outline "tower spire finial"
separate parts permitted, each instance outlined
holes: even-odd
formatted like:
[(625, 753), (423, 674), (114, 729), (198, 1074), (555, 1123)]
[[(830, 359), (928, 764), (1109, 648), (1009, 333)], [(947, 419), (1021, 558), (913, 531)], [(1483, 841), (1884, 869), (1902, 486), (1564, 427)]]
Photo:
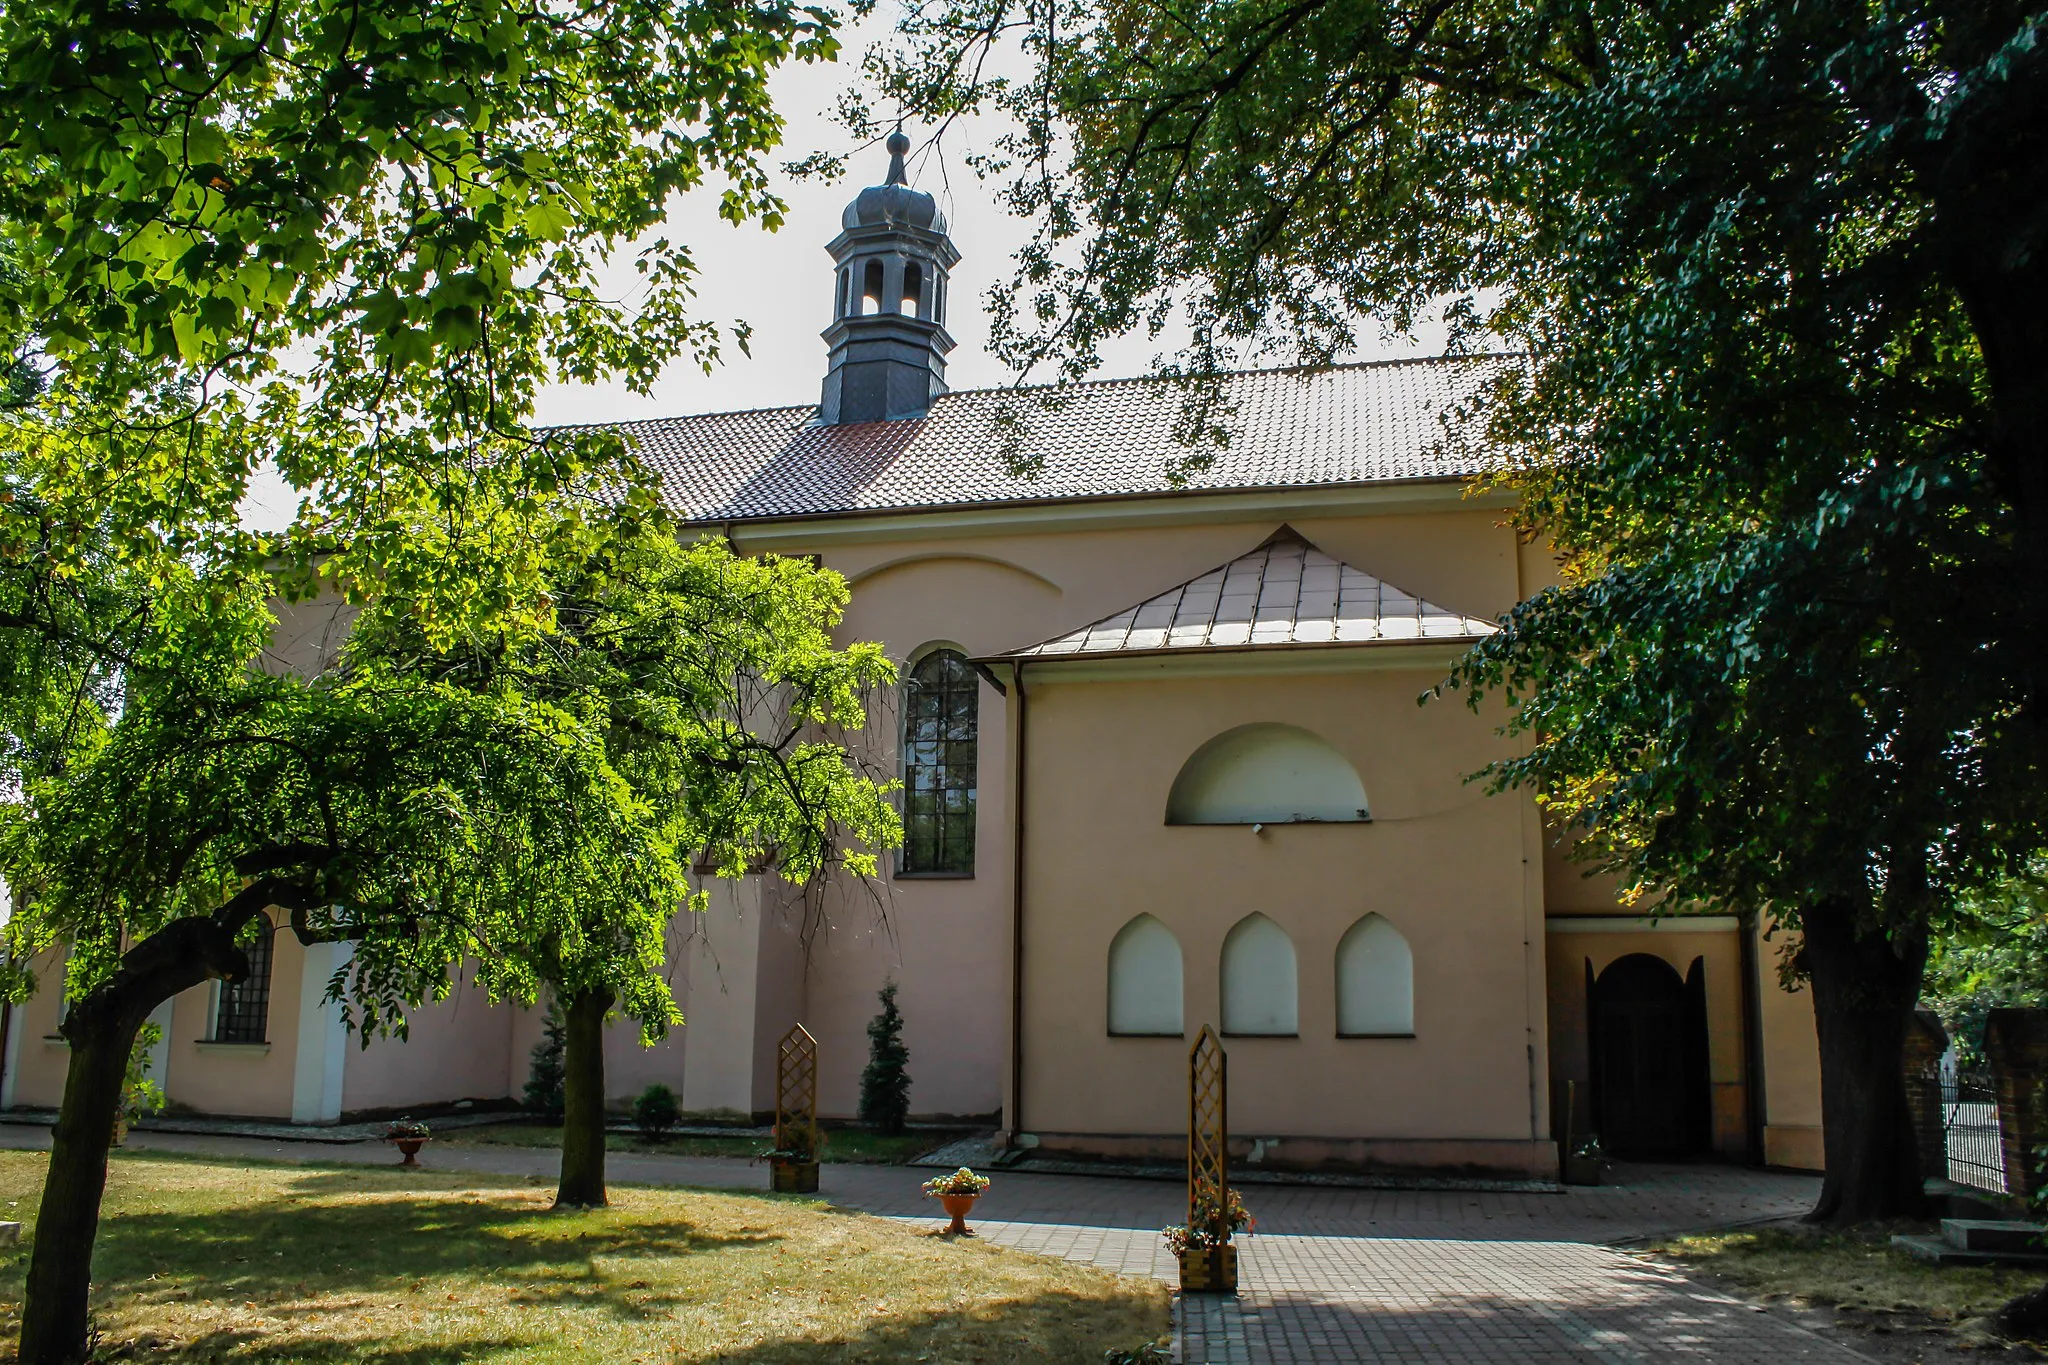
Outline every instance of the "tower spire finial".
[(885, 185), (907, 185), (905, 157), (911, 148), (911, 141), (903, 131), (900, 119), (895, 130), (886, 141), (885, 145), (891, 156)]
[(864, 187), (841, 215), (842, 232), (826, 247), (834, 260), (834, 321), (823, 335), (830, 349), (819, 409), (819, 422), (830, 425), (913, 419), (925, 416), (936, 398), (946, 393), (945, 357), (956, 344), (944, 328), (948, 273), (959, 259), (933, 195), (909, 186), (906, 159), (914, 144), (899, 122), (884, 141), (891, 158), (886, 183)]

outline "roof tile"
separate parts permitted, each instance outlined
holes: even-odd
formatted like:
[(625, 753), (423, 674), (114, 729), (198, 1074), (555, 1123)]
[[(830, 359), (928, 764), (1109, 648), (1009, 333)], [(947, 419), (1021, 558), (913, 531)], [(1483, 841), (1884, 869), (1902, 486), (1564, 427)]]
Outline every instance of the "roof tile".
[(618, 428), (663, 481), (669, 504), (687, 519), (707, 523), (1057, 499), (1461, 477), (1479, 472), (1470, 455), (1442, 450), (1446, 415), (1511, 358), (1472, 357), (1380, 362), (1299, 370), (1248, 371), (1223, 377), (1223, 424), (1232, 438), (1203, 468), (1185, 469), (1192, 449), (1174, 439), (1187, 395), (1180, 383), (1158, 378), (1093, 382), (1043, 388), (966, 391), (941, 396), (925, 418), (838, 426), (821, 425), (814, 405), (622, 423)]
[(1258, 547), (1225, 565), (1079, 630), (1012, 653), (1011, 657), (1026, 658), (1086, 654), (1157, 652), (1273, 646), (1386, 643), (1434, 639), (1471, 641), (1496, 632), (1496, 624), (1456, 613), (1404, 592), (1367, 573), (1332, 558), (1285, 526)]

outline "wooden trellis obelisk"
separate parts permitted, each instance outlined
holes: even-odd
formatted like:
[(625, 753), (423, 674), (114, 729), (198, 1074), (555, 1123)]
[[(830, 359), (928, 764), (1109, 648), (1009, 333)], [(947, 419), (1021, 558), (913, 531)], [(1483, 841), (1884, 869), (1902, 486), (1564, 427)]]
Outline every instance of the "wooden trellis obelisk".
[(1189, 1052), (1188, 1199), (1187, 1227), (1195, 1229), (1198, 1219), (1198, 1193), (1205, 1184), (1216, 1201), (1227, 1199), (1227, 1059), (1214, 1031), (1204, 1024)]
[(817, 1042), (800, 1023), (783, 1036), (778, 1043), (775, 1142), (778, 1155), (771, 1158), (771, 1188), (782, 1193), (813, 1193), (819, 1188), (816, 1117), (818, 1065)]
[(796, 1024), (784, 1035), (778, 1044), (776, 1134), (780, 1141), (792, 1122), (815, 1127), (817, 1106), (817, 1042), (801, 1024)]

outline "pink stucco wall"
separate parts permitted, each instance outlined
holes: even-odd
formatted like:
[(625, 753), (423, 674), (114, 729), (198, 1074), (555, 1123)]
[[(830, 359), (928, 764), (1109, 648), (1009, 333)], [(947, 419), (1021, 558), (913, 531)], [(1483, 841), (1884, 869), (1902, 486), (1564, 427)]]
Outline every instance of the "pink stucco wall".
[(61, 1102), (69, 1060), (69, 1049), (56, 1035), (61, 988), (62, 951), (52, 951), (41, 955), (31, 964), (37, 980), (37, 990), (25, 1001), (11, 1007), (9, 1050), (13, 1071), (10, 1088), (14, 1104), (25, 1107), (54, 1107)]
[(413, 1012), (409, 1017), (410, 1041), (378, 1037), (362, 1048), (359, 1036), (350, 1036), (343, 1077), (342, 1110), (346, 1114), (465, 1099), (501, 1099), (507, 1095), (516, 1010), (507, 1006), (493, 1007), (465, 968), (449, 999)]

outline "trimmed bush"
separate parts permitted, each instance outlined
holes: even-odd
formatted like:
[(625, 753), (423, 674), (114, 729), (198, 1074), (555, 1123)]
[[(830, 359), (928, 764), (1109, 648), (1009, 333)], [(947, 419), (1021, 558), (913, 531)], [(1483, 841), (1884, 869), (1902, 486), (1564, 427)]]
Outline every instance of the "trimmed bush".
[(633, 1121), (643, 1136), (651, 1140), (660, 1140), (678, 1125), (683, 1114), (675, 1093), (669, 1087), (657, 1083), (649, 1086), (635, 1099), (632, 1112)]

